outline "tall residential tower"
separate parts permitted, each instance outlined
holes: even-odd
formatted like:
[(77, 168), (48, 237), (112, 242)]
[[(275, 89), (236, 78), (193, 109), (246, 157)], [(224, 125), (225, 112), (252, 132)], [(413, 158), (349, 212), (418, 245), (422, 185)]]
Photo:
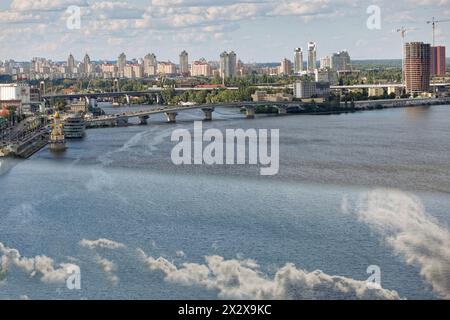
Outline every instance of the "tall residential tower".
[(405, 43), (405, 73), (406, 89), (409, 94), (419, 94), (425, 92), (429, 92), (430, 88), (431, 68), (431, 45), (420, 42)]
[(316, 68), (317, 58), (317, 47), (315, 42), (309, 42), (308, 47), (308, 61), (307, 66), (308, 72), (314, 72)]
[(298, 74), (304, 71), (303, 60), (303, 52), (301, 48), (297, 48), (295, 49), (294, 62), (294, 71), (297, 75)]

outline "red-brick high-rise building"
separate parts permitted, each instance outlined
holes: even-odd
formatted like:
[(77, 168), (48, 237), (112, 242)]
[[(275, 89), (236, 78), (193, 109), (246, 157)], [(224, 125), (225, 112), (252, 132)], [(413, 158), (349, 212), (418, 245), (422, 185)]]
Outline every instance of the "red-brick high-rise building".
[(437, 46), (435, 47), (431, 47), (431, 76), (444, 76), (446, 73), (446, 48), (443, 46)]
[(405, 75), (406, 89), (409, 94), (416, 94), (430, 91), (431, 67), (431, 45), (420, 42), (405, 43)]

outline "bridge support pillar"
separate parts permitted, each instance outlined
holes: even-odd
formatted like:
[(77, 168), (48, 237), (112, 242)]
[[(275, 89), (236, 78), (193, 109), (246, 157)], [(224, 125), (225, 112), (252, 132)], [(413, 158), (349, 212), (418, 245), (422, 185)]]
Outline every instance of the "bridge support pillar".
[(249, 119), (254, 119), (255, 117), (255, 107), (251, 106), (247, 106), (245, 107), (246, 113), (246, 118)]
[(176, 116), (179, 114), (175, 112), (168, 112), (166, 113), (165, 113), (167, 120), (168, 123), (175, 123), (176, 121)]
[(138, 118), (140, 119), (140, 125), (146, 125), (148, 124), (147, 120), (149, 119), (149, 116), (142, 116)]
[(117, 118), (116, 125), (119, 127), (123, 127), (128, 125), (128, 118), (119, 118), (118, 120)]
[(213, 108), (203, 108), (202, 111), (204, 112), (205, 118), (204, 116), (204, 121), (212, 121), (212, 113), (213, 113), (215, 109)]
[(287, 107), (285, 106), (277, 106), (278, 112), (278, 114), (287, 114)]

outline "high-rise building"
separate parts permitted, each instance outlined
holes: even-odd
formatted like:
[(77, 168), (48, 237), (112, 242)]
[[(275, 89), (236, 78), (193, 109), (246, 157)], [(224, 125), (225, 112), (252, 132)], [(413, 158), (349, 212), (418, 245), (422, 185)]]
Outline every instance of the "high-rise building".
[(151, 76), (153, 76), (157, 74), (158, 64), (156, 55), (152, 53), (153, 54), (147, 54), (144, 58), (144, 74), (146, 77)]
[(92, 72), (92, 67), (90, 58), (88, 54), (86, 54), (83, 60), (83, 72), (86, 74), (88, 74)]
[(208, 77), (212, 75), (211, 67), (204, 58), (203, 58), (198, 61), (194, 61), (192, 64), (191, 69), (191, 75), (195, 77), (199, 76), (203, 76)]
[(69, 73), (73, 73), (74, 72), (75, 64), (75, 60), (73, 55), (71, 54), (70, 53), (67, 64), (68, 70)]
[(298, 74), (304, 71), (303, 58), (303, 52), (301, 48), (297, 48), (295, 49), (294, 62), (294, 71), (297, 75)]
[(230, 53), (224, 52), (220, 55), (220, 76), (223, 78), (235, 77), (236, 75), (236, 69), (237, 57), (235, 52), (231, 51)]
[(182, 51), (179, 57), (180, 59), (180, 73), (183, 75), (189, 75), (189, 57), (187, 52), (186, 51)]
[(167, 75), (171, 75), (176, 74), (177, 70), (176, 65), (173, 63), (169, 61), (167, 62), (158, 62), (158, 73), (160, 74)]
[(118, 72), (123, 75), (125, 67), (127, 63), (126, 55), (123, 52), (118, 58), (117, 64)]
[(431, 47), (431, 76), (444, 76), (446, 73), (446, 48), (443, 46), (437, 46), (435, 47)]
[(289, 75), (291, 74), (292, 68), (292, 62), (286, 58), (284, 58), (281, 63), (280, 69), (279, 72), (280, 74)]
[(320, 61), (320, 69), (323, 70), (327, 69), (331, 69), (331, 58), (328, 56), (321, 58)]
[(341, 51), (337, 53), (334, 53), (332, 57), (331, 58), (331, 69), (335, 70), (336, 71), (347, 71), (351, 69), (350, 65), (351, 61), (349, 53), (346, 51)]
[(405, 73), (406, 89), (409, 94), (418, 94), (423, 92), (427, 92), (430, 90), (431, 66), (431, 48), (430, 44), (425, 44), (422, 42), (405, 43)]
[(309, 42), (308, 45), (308, 57), (307, 68), (309, 72), (314, 72), (315, 68), (316, 70), (317, 56), (317, 48), (316, 43), (312, 42)]

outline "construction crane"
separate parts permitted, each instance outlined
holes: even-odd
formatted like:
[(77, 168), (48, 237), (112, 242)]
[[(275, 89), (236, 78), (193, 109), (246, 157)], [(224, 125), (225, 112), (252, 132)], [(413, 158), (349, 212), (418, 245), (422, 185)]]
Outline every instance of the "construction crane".
[(437, 24), (441, 23), (450, 22), (450, 19), (444, 20), (436, 20), (434, 16), (431, 21), (427, 21), (427, 24), (432, 24), (433, 38), (433, 46), (435, 46), (435, 36)]
[(401, 34), (402, 40), (402, 83), (404, 83), (405, 77), (404, 71), (404, 67), (405, 51), (404, 53), (405, 47), (405, 41), (406, 35), (409, 31), (413, 31), (417, 29), (413, 28), (408, 28), (403, 27), (396, 29), (396, 32)]

